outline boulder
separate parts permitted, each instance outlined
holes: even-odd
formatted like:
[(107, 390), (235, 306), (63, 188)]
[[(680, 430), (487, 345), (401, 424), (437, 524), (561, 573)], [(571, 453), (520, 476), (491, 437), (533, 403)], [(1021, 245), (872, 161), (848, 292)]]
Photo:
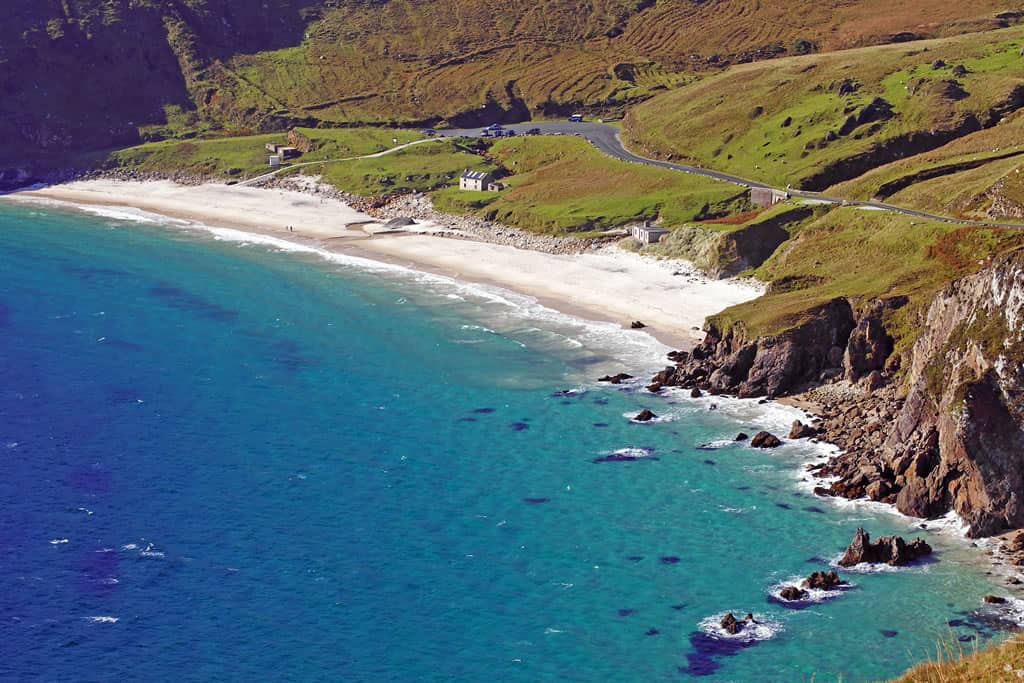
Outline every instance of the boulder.
[(735, 441), (740, 442), (745, 441), (749, 439), (749, 436), (745, 433), (741, 432), (736, 435), (735, 440)]
[(801, 584), (807, 588), (825, 590), (831, 590), (841, 585), (846, 585), (846, 581), (840, 579), (838, 575), (835, 571), (823, 572), (825, 571), (816, 571), (806, 578)]
[(747, 624), (752, 624), (757, 623), (752, 614), (748, 613), (743, 620), (739, 620), (731, 613), (727, 613), (720, 622), (720, 626), (727, 632), (734, 635), (742, 632)]
[(703, 394), (703, 392), (698, 388), (694, 387), (691, 391), (690, 394), (691, 398), (700, 398)]
[(985, 595), (983, 599), (986, 604), (1005, 604), (1007, 601), (1007, 599), (1003, 597), (992, 595)]
[(870, 536), (863, 528), (858, 528), (852, 541), (839, 561), (840, 566), (848, 567), (863, 563), (884, 563), (894, 566), (901, 566), (907, 564), (931, 553), (932, 549), (923, 539), (917, 539), (907, 544), (902, 537), (896, 536), (883, 537), (874, 542), (871, 541)]
[(809, 438), (817, 435), (819, 431), (815, 428), (805, 424), (798, 420), (793, 422), (788, 438), (793, 439)]
[(389, 220), (384, 224), (386, 228), (393, 229), (410, 226), (415, 224), (415, 222), (412, 218), (406, 217), (397, 217)]
[(631, 329), (643, 329), (643, 328), (647, 327), (646, 324), (641, 321), (637, 320), (638, 321), (633, 321), (630, 325)]
[(739, 633), (743, 627), (743, 623), (736, 619), (732, 613), (728, 613), (723, 618), (720, 623), (721, 628), (727, 632), (734, 635)]
[(807, 591), (794, 586), (785, 586), (780, 592), (780, 596), (783, 600), (794, 601), (806, 599), (809, 595)]
[(644, 409), (639, 413), (632, 419), (637, 422), (648, 422), (658, 417), (657, 415), (648, 409)]
[(615, 375), (607, 375), (602, 377), (597, 381), (601, 382), (605, 382), (613, 384), (620, 384), (624, 381), (633, 378), (633, 376), (626, 373), (619, 373)]
[(782, 444), (781, 440), (767, 431), (761, 431), (752, 438), (751, 442), (751, 446), (758, 448), (775, 448), (781, 446)]

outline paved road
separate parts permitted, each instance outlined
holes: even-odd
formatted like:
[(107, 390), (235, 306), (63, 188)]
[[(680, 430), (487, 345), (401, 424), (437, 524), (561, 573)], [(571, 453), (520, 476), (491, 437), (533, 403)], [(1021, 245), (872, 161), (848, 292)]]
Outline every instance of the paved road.
[[(622, 143), (618, 129), (610, 125), (590, 122), (572, 123), (568, 122), (546, 123), (527, 123), (504, 126), (520, 135), (531, 129), (539, 129), (541, 134), (548, 135), (564, 134), (577, 135), (587, 139), (605, 154), (630, 163), (637, 163), (690, 173), (749, 188), (765, 188), (780, 189), (764, 183), (700, 167), (646, 158), (629, 151)], [(948, 217), (874, 201), (851, 200), (823, 195), (815, 192), (788, 190), (792, 197), (825, 204), (859, 207), (863, 209), (889, 211), (913, 217), (955, 224), (1024, 229), (1024, 225), (1016, 224), (965, 220)], [(443, 130), (438, 132), (447, 137), (481, 137), (482, 128)]]

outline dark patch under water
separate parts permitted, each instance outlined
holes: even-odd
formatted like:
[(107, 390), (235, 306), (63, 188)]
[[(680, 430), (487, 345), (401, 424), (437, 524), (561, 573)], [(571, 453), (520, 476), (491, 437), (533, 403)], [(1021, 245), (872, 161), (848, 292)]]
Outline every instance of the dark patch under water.
[(529, 429), (529, 425), (524, 422), (516, 422), (509, 425), (509, 428), (515, 431), (523, 431)]
[(551, 500), (548, 498), (523, 498), (523, 501), (529, 504), (533, 504), (533, 505), (546, 503)]
[(163, 283), (149, 288), (148, 292), (153, 296), (164, 301), (174, 308), (191, 312), (201, 318), (222, 322), (234, 322), (239, 316), (238, 311), (229, 309), (208, 301), (183, 289)]
[(684, 667), (677, 667), (679, 672), (694, 676), (709, 676), (715, 673), (722, 665), (716, 660), (720, 658), (734, 656), (743, 650), (755, 645), (757, 641), (734, 640), (714, 637), (701, 631), (691, 632), (689, 639), (694, 652), (686, 654), (688, 664)]

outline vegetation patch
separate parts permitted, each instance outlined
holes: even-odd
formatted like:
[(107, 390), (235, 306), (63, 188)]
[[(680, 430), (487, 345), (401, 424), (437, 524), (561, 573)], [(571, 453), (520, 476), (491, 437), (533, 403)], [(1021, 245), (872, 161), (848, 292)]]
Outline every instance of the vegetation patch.
[(509, 185), (507, 190), (480, 199), (484, 206), (467, 205), (467, 193), (448, 188), (434, 195), (438, 208), (470, 211), (485, 218), (540, 232), (555, 234), (573, 231), (600, 231), (642, 220), (656, 220), (667, 227), (748, 209), (745, 191), (733, 185), (671, 170), (626, 163), (604, 155), (583, 139), (570, 136), (516, 138), (495, 142), (488, 152), (493, 163), (510, 174), (501, 180)]
[[(1024, 104), (1019, 88), (1024, 74), (1024, 59), (1020, 54), (1024, 30), (1014, 29), (929, 41), (908, 49), (906, 45), (888, 45), (742, 65), (655, 98), (632, 109), (625, 119), (627, 137), (634, 146), (650, 154), (686, 160), (779, 186), (790, 184), (817, 190), (858, 175), (877, 165), (931, 150), (970, 133), (992, 125)], [(751, 117), (752, 104), (759, 115)]]
[(908, 305), (898, 308), (885, 322), (899, 349), (915, 340), (918, 330), (917, 315), (939, 289), (953, 279), (978, 270), (996, 254), (1024, 243), (1024, 235), (1014, 230), (979, 229), (966, 234), (958, 228), (943, 222), (922, 220), (884, 212), (868, 212), (853, 208), (838, 208), (821, 217), (813, 217), (794, 231), (795, 237), (780, 247), (754, 274), (770, 284), (768, 293), (756, 300), (730, 308), (711, 319), (718, 329), (726, 330), (741, 322), (751, 336), (778, 334), (806, 321), (816, 309), (836, 298), (847, 298), (854, 302), (905, 297)]

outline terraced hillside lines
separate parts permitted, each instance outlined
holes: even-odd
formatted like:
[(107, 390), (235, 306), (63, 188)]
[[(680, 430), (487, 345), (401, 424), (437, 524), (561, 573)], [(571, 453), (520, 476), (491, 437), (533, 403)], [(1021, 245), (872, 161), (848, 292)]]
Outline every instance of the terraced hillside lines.
[(815, 191), (856, 176), (878, 165), (927, 151), (991, 125), (1024, 106), (1024, 59), (1020, 54), (1024, 30), (1014, 29), (923, 42), (912, 45), (891, 45), (742, 65), (651, 100), (634, 108), (626, 118), (627, 138), (649, 155), (670, 156), (780, 186), (791, 184)]
[[(1013, 6), (1009, 0), (907, 0), (895, 11), (888, 0), (787, 0), (780, 2), (737, 0), (511, 0), (502, 4), (474, 0), (392, 0), (369, 3), (332, 0), (62, 0), (58, 2), (15, 2), (0, 24), (0, 136), (23, 143), (31, 158), (18, 165), (59, 168), (67, 150), (101, 150), (163, 136), (188, 137), (212, 132), (281, 130), (298, 123), (352, 124), (361, 122), (421, 124), (446, 119), (455, 126), (560, 114), (580, 107), (595, 115), (620, 115), (628, 106), (692, 78), (692, 74), (743, 61), (794, 52), (798, 38), (828, 49), (836, 45), (886, 41), (899, 31), (936, 36), (1016, 21), (994, 18), (993, 12)], [(1, 179), (25, 176), (24, 170), (0, 169)]]

